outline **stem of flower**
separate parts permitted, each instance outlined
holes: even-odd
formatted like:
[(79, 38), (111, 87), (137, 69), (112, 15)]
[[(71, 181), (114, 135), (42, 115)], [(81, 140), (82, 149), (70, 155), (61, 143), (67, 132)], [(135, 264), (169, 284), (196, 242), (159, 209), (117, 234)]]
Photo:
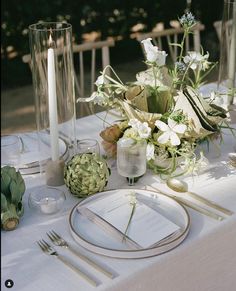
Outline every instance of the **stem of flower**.
[(155, 66), (152, 66), (154, 78), (154, 85), (156, 89), (156, 77)]
[(183, 38), (180, 45), (181, 47), (180, 55), (179, 56), (178, 61), (181, 62), (183, 55), (184, 45), (185, 39), (189, 32), (189, 31), (190, 30), (186, 29), (185, 28)]
[(130, 224), (136, 208), (136, 202), (134, 202), (130, 205), (132, 205), (132, 208), (129, 220), (126, 228), (124, 234), (124, 238), (122, 239), (125, 239), (126, 234), (127, 236), (128, 229)]
[(201, 71), (199, 66), (198, 65), (197, 72), (195, 75), (195, 86), (194, 87), (195, 89), (199, 87), (200, 79), (200, 73)]
[(181, 84), (180, 90), (182, 90), (183, 86), (184, 80), (191, 65), (192, 65), (192, 61), (191, 63), (190, 61), (186, 69), (182, 79)]

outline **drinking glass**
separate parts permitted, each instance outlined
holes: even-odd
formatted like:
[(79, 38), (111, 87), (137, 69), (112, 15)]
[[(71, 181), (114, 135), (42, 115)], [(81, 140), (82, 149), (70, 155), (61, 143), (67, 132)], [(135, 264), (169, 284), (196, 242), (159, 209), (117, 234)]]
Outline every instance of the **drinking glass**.
[(97, 140), (95, 139), (82, 139), (77, 142), (77, 149), (78, 153), (98, 153), (96, 154), (100, 155), (100, 148)]
[(236, 95), (236, 0), (225, 0), (224, 2), (222, 24), (221, 29), (220, 52), (220, 62), (219, 71), (218, 86), (218, 90), (227, 100), (228, 105), (233, 104), (234, 98)]
[(134, 185), (134, 179), (143, 175), (146, 171), (146, 147), (147, 145), (145, 140), (136, 141), (130, 138), (121, 138), (117, 143), (117, 168), (118, 172), (120, 175), (128, 178), (128, 183), (130, 186)]
[(7, 165), (9, 166), (18, 167), (18, 166), (20, 162), (21, 147), (21, 143), (19, 137), (15, 135), (9, 135), (5, 136), (2, 136), (1, 139), (1, 164), (5, 166)]

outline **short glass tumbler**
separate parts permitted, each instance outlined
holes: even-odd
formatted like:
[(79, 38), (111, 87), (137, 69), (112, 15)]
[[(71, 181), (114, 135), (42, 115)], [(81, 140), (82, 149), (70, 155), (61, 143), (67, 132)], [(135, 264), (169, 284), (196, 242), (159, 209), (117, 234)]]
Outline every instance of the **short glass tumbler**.
[(117, 146), (117, 167), (118, 173), (122, 176), (127, 177), (129, 185), (134, 185), (134, 178), (142, 176), (146, 171), (146, 149), (147, 145), (145, 140), (137, 141), (130, 138), (123, 138), (118, 141)]

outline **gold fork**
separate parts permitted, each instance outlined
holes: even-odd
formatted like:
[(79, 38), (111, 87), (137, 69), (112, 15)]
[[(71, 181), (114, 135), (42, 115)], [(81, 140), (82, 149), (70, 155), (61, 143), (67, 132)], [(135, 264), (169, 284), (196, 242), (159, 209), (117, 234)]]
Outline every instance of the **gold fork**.
[(108, 277), (112, 279), (113, 278), (117, 276), (117, 274), (113, 271), (109, 270), (104, 266), (103, 266), (97, 262), (96, 262), (87, 256), (84, 255), (79, 252), (70, 246), (67, 241), (66, 241), (57, 233), (53, 230), (49, 232), (48, 231), (47, 235), (52, 242), (57, 246), (60, 246), (66, 248), (72, 252), (74, 254), (94, 268), (101, 272)]
[(63, 256), (58, 254), (58, 252), (50, 245), (44, 240), (43, 239), (38, 241), (37, 242), (37, 243), (43, 252), (51, 256), (53, 256), (60, 260), (62, 262), (67, 266), (71, 268), (72, 270), (76, 272), (88, 282), (94, 286), (96, 287), (97, 286), (101, 283), (100, 282), (90, 274), (88, 274), (81, 270), (70, 262), (70, 261)]

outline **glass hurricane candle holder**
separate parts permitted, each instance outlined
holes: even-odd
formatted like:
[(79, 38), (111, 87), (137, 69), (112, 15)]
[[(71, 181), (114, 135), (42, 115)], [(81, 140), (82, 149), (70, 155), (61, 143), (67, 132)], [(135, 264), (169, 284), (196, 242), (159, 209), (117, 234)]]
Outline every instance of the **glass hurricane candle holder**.
[[(58, 186), (64, 184), (62, 171), (63, 169), (62, 152), (61, 145), (66, 143), (66, 148), (73, 152), (76, 146), (75, 123), (76, 119), (75, 108), (74, 73), (72, 46), (72, 29), (71, 25), (67, 23), (49, 22), (45, 22), (30, 25), (29, 30), (31, 57), (31, 65), (33, 82), (35, 94), (36, 116), (36, 122), (38, 133), (40, 156), (44, 156), (46, 151), (50, 151), (51, 160), (40, 164), (41, 172), (46, 169), (46, 174), (47, 184), (51, 186)], [(63, 155), (64, 160), (67, 157)]]
[(220, 64), (219, 69), (218, 88), (219, 92), (223, 95), (228, 98), (227, 101), (228, 105), (233, 104), (234, 98), (236, 95), (236, 0), (224, 0), (224, 5), (222, 23), (221, 30), (220, 53)]

